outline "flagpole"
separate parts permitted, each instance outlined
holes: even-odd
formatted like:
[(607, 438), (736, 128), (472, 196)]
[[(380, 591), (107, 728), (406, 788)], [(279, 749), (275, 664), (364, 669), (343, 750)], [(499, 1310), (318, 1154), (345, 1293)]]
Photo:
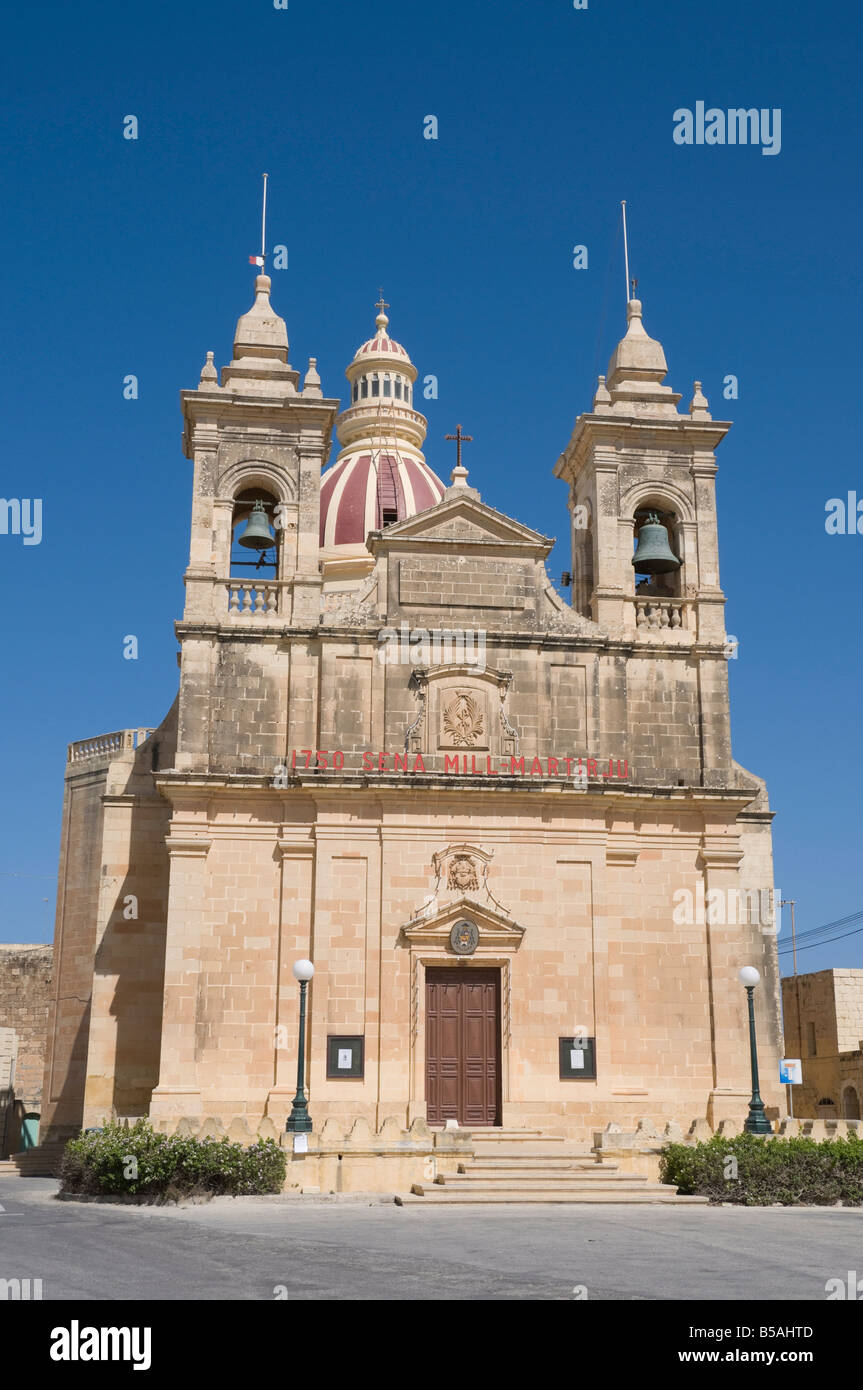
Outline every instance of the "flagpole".
[(621, 199), (625, 265), (626, 287), (626, 302), (628, 303), (631, 297), (631, 290), (629, 272), (628, 245), (627, 236), (626, 211), (626, 201)]
[(263, 174), (263, 195), (262, 218), (262, 239), (261, 254), (262, 262), (260, 274), (266, 274), (266, 215), (267, 185), (268, 175), (265, 171)]

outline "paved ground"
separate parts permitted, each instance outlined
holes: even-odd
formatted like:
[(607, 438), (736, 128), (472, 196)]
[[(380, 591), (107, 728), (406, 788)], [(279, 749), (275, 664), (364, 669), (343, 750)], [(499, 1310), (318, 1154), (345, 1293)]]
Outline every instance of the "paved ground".
[(826, 1280), (863, 1268), (863, 1209), (805, 1209), (542, 1207), (423, 1210), (354, 1199), (350, 1203), (307, 1199), (225, 1199), (177, 1208), (139, 1208), (56, 1201), (53, 1179), (0, 1179), (0, 1278), (42, 1278), (44, 1299), (271, 1300), (281, 1284), (290, 1299), (385, 1300), (569, 1300), (579, 1284), (596, 1300), (782, 1299), (824, 1301)]

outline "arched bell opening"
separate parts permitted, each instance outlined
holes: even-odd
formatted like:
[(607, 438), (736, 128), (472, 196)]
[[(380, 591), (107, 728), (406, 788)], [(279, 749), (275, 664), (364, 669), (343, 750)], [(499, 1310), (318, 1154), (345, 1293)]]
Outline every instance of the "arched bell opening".
[(240, 492), (234, 500), (231, 528), (231, 573), (250, 568), (266, 571), (269, 578), (274, 578), (279, 566), (279, 519), (277, 498), (261, 487), (249, 487)]
[(586, 618), (593, 619), (593, 598), (595, 586), (594, 549), (594, 534), (591, 516), (586, 506), (581, 506), (574, 509), (573, 533), (573, 580), (572, 601), (574, 610)]
[(228, 583), (228, 611), (232, 618), (271, 617), (279, 612), (279, 586), (277, 582), (284, 569), (284, 544), (283, 511), (277, 498), (267, 488), (251, 484), (235, 496), (232, 509), (230, 549), (230, 577)]
[(242, 490), (234, 500), (231, 525), (230, 576), (251, 581), (257, 576), (262, 580), (272, 581), (278, 579), (281, 568), (281, 547), (282, 533), (278, 499), (262, 487), (254, 486)]
[(634, 514), (632, 567), (634, 576), (634, 591), (637, 596), (652, 595), (663, 597), (680, 597), (682, 592), (682, 532), (675, 513), (660, 503), (647, 503), (639, 506)]

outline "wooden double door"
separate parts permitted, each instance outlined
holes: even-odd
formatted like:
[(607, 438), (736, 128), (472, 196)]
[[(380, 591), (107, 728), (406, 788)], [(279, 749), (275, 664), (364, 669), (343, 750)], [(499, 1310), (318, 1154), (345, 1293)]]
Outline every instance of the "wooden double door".
[(501, 1124), (500, 970), (492, 968), (452, 967), (429, 967), (426, 971), (426, 1095), (428, 1124), (440, 1125), (452, 1118), (465, 1127), (492, 1126)]

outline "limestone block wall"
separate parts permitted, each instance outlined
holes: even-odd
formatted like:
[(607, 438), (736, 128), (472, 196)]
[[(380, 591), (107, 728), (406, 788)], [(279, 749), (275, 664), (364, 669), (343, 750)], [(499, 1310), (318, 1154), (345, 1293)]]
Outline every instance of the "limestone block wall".
[(81, 1125), (98, 914), (103, 816), (102, 796), (105, 790), (112, 752), (95, 751), (90, 757), (66, 765), (51, 997), (48, 1022), (41, 1139), (52, 1139), (56, 1133), (71, 1133)]
[(853, 1051), (840, 1055), (837, 1093), (837, 1115), (850, 1121), (863, 1117), (863, 1049)]
[(807, 1046), (807, 1023), (815, 1026), (817, 1039), (822, 1045), (817, 1049), (823, 1056), (836, 1051), (835, 1020), (831, 971), (782, 978), (782, 997), (785, 1047), (787, 1056), (805, 1058), (811, 1057), (811, 1048)]
[[(425, 968), (454, 959), (444, 937), (415, 944), (403, 932), (436, 889), (431, 857), (451, 844), (469, 843), (492, 855), (489, 886), (519, 933), (479, 947), (470, 962), (502, 971), (503, 1123), (557, 1125), (582, 1135), (593, 1123), (647, 1117), (658, 1123), (682, 1112), (718, 1120), (745, 1107), (750, 1087), (746, 1000), (735, 974), (742, 964), (756, 963), (769, 983), (776, 940), (756, 924), (673, 920), (674, 890), (704, 882), (704, 812), (640, 807), (638, 818), (613, 820), (603, 796), (542, 798), (521, 792), (428, 791), (420, 801), (408, 790), (350, 792), (323, 786), (295, 795), (266, 792), (213, 796), (194, 807), (183, 790), (185, 824), (196, 832), (181, 836), (177, 812), (170, 832), (179, 847), (171, 875), (178, 915), (167, 924), (166, 1027), (153, 1116), (270, 1117), (280, 1129), (289, 1111), (295, 1083), (298, 993), (290, 968), (299, 955), (311, 955), (317, 970), (309, 992), (308, 1045), (311, 1108), (315, 1122), (362, 1117), (374, 1126), (390, 1115), (404, 1125), (425, 1112)], [(776, 1004), (768, 983), (756, 995), (765, 1101), (778, 1110)], [(563, 1082), (558, 1076), (558, 1039), (583, 1029), (596, 1038), (598, 1080)], [(359, 1033), (365, 1036), (365, 1078), (326, 1078), (326, 1036)], [(714, 872), (739, 879), (742, 850)]]
[(248, 642), (224, 640), (217, 642), (212, 649), (209, 681), (211, 693), (209, 741), (210, 766), (220, 771), (252, 770), (272, 773), (284, 757), (289, 687), (289, 660), (275, 639), (271, 641)]
[[(176, 703), (156, 730), (109, 736), (71, 747), (66, 772), (52, 982), (45, 1066), (41, 1140), (64, 1138), (112, 1112), (144, 1113), (158, 1070), (167, 886), (167, 855), (163, 841), (171, 810), (155, 790), (153, 772), (172, 766), (176, 744)], [(87, 1093), (99, 1116), (85, 1120)]]
[[(831, 969), (782, 979), (785, 1055), (801, 1058), (803, 1084), (794, 1088), (795, 1115), (811, 1117), (823, 1116), (829, 1112), (819, 1102), (830, 1099), (833, 1113), (842, 1117), (844, 1090), (853, 1085), (859, 1102), (863, 1107), (863, 1067), (860, 1044), (863, 1039), (863, 970)], [(814, 1032), (815, 1052), (810, 1048)]]
[(17, 1037), (14, 1029), (0, 1025), (0, 1158), (8, 1157), (10, 1149), (10, 1136), (15, 1102), (13, 1085), (17, 1048)]
[(116, 762), (112, 767), (104, 813), (102, 881), (98, 911), (82, 1124), (98, 1124), (106, 1115), (135, 1116), (145, 1114), (158, 1076), (162, 1010), (169, 862), (165, 842), (170, 820), (170, 808), (153, 788), (152, 777)]
[(630, 658), (626, 666), (626, 745), (640, 781), (650, 783), (658, 781), (675, 785), (680, 777), (690, 784), (700, 781), (701, 763), (700, 725), (701, 715), (697, 665), (681, 655), (671, 654), (660, 660), (654, 655)]
[[(5, 1127), (0, 1117), (0, 1157), (18, 1149), (22, 1117), (29, 1113), (41, 1114), (46, 1035), (51, 989), (53, 951), (51, 944), (0, 945), (0, 1030), (10, 1029), (14, 1042), (14, 1079)], [(3, 1088), (2, 1065), (0, 1061), (0, 1092)]]
[(50, 944), (16, 945), (0, 945), (0, 1026), (14, 1029), (17, 1039), (17, 1059), (15, 1071), (15, 1097), (32, 1109), (39, 1110), (41, 1104), (48, 1008), (50, 999), (53, 952)]
[[(321, 642), (321, 689), (315, 747), (327, 750), (403, 752), (406, 735), (422, 714), (416, 740), (429, 770), (443, 770), (438, 692), (469, 688), (484, 710), (484, 732), (475, 745), (479, 756), (490, 752), (494, 769), (499, 769), (503, 743), (500, 720), (501, 708), (518, 736), (518, 751), (529, 757), (591, 756), (606, 766), (609, 758), (625, 760), (629, 779), (643, 785), (700, 785), (707, 780), (702, 752), (701, 705), (698, 667), (681, 652), (663, 659), (634, 656), (627, 659), (563, 642), (540, 652), (528, 641), (517, 645), (490, 631), (486, 636), (486, 663), (491, 670), (512, 673), (503, 703), (494, 677), (463, 670), (430, 670), (423, 698), (418, 700), (410, 663), (380, 664), (381, 647), (374, 636), (328, 637)], [(284, 718), (280, 702), (288, 681), (272, 668), (274, 710), (260, 722), (258, 767), (265, 767), (272, 756), (272, 715)], [(710, 781), (731, 786), (736, 780), (724, 737), (716, 737)], [(226, 766), (238, 763), (228, 744), (233, 730), (228, 719), (215, 744), (219, 749), (224, 738)], [(711, 715), (712, 723), (727, 727), (727, 690), (724, 705)], [(291, 690), (300, 688), (301, 681), (292, 675)], [(250, 766), (256, 761), (252, 752), (245, 761)]]
[(842, 1052), (859, 1051), (863, 1037), (863, 969), (838, 969), (833, 971), (837, 1042), (838, 1050)]

